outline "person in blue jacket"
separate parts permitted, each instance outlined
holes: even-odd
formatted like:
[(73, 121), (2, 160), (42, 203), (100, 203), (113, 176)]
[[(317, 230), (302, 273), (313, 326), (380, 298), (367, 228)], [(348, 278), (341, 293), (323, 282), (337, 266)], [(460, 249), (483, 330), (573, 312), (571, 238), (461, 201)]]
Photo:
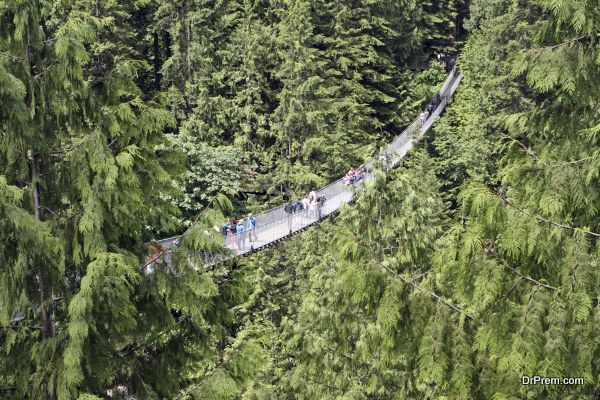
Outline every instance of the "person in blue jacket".
[(237, 249), (241, 251), (244, 247), (245, 249), (246, 229), (245, 224), (243, 219), (239, 220), (236, 226), (236, 235)]
[(257, 227), (257, 220), (255, 216), (251, 213), (248, 214), (248, 218), (247, 229), (250, 243), (251, 242), (256, 241), (258, 240), (256, 231)]

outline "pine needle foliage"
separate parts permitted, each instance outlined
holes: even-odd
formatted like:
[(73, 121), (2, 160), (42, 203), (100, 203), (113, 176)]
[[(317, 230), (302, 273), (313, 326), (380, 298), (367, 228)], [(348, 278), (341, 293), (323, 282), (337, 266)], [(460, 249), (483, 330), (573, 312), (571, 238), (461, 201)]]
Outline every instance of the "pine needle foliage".
[(193, 251), (215, 252), (221, 250), (220, 241), (206, 232), (232, 204), (218, 196), (215, 207), (196, 221), (178, 252), (172, 253), (173, 267), (160, 260), (154, 274), (147, 275), (143, 266), (153, 232), (168, 232), (177, 227), (178, 208), (167, 199), (176, 195), (184, 158), (174, 147), (165, 132), (175, 124), (172, 114), (164, 108), (162, 95), (146, 97), (138, 85), (139, 74), (147, 69), (127, 20), (144, 6), (143, 2), (99, 1), (46, 2), (34, 1), (13, 1), (0, 3), (0, 171), (0, 293), (1, 356), (0, 382), (11, 397), (35, 399), (91, 399), (119, 392), (141, 399), (171, 395), (181, 387), (180, 374), (190, 361), (207, 357), (228, 321), (227, 303), (236, 299), (219, 276), (206, 273), (202, 260), (181, 256)]
[[(456, 226), (443, 235), (434, 259), (445, 285), (454, 287), (454, 297), (467, 304), (482, 323), (475, 333), (473, 344), (479, 363), (479, 392), (489, 398), (535, 397), (540, 398), (588, 398), (597, 394), (597, 318), (598, 246), (596, 161), (598, 141), (585, 133), (595, 130), (598, 118), (598, 95), (589, 86), (598, 80), (598, 42), (592, 26), (598, 27), (598, 19), (591, 2), (538, 1), (529, 7), (515, 2), (478, 2), (473, 5), (472, 33), (463, 56), (464, 90), (450, 110), (448, 126), (443, 123), (433, 142), (433, 149), (440, 152), (439, 176), (452, 173), (455, 189), (461, 193), (456, 197)], [(522, 386), (519, 378), (532, 375), (582, 377), (586, 384), (575, 386)], [(475, 165), (464, 160), (470, 146), (481, 146), (489, 154), (479, 170), (462, 169), (459, 176), (455, 165)], [(456, 148), (452, 153), (446, 149), (450, 142)], [(440, 136), (451, 129), (451, 139)], [(477, 127), (470, 121), (486, 121)]]

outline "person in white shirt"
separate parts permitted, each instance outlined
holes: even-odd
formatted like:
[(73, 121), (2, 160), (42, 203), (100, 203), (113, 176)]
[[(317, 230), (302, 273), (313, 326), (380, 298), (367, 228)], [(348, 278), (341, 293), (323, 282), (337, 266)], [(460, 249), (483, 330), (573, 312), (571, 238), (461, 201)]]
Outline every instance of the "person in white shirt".
[(308, 197), (306, 197), (302, 199), (303, 211), (303, 215), (305, 222), (307, 221), (309, 217), (309, 213), (310, 201)]

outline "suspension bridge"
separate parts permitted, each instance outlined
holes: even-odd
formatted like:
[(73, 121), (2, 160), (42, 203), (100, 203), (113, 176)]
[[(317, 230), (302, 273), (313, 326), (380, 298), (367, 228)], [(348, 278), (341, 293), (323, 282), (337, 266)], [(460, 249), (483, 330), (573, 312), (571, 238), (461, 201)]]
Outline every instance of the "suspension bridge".
[[(290, 214), (284, 210), (285, 204), (255, 215), (257, 223), (254, 233), (256, 240), (248, 241), (249, 233), (245, 231), (246, 239), (238, 243), (236, 234), (231, 234), (223, 238), (225, 247), (229, 250), (222, 254), (204, 254), (204, 260), (207, 265), (213, 265), (232, 258), (248, 255), (266, 248), (299, 232), (335, 213), (344, 205), (352, 201), (360, 184), (348, 185), (341, 178), (316, 191), (317, 196), (324, 196), (326, 200), (321, 206), (315, 209), (306, 209)], [(389, 163), (391, 168), (395, 168), (411, 149), (414, 145), (431, 127), (442, 112), (461, 81), (462, 76), (454, 66), (445, 80), (440, 90), (436, 93), (437, 105), (424, 122), (418, 117), (386, 148), (387, 152), (390, 156)], [(171, 260), (171, 250), (181, 242), (182, 236), (176, 236), (158, 240), (158, 245), (165, 251), (160, 254), (168, 264)], [(154, 268), (154, 262), (145, 264), (147, 272), (152, 272)]]

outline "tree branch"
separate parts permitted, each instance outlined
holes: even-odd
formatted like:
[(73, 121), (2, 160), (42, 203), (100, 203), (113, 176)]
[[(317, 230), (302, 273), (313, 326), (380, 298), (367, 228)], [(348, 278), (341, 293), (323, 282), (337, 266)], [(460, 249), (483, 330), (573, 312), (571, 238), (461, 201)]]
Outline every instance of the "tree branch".
[(591, 157), (587, 157), (577, 160), (566, 162), (550, 165), (547, 166), (550, 168), (560, 168), (571, 165), (578, 164), (588, 161), (594, 158), (593, 156), (589, 156)]
[(38, 330), (42, 331), (43, 330), (41, 326), (22, 325), (12, 325), (8, 324), (10, 325), (2, 326), (2, 328), (8, 329), (8, 328), (16, 330), (17, 329), (22, 329), (22, 328), (34, 330)]
[[(168, 329), (158, 332), (146, 341), (150, 342), (167, 333), (170, 332), (188, 318), (184, 316), (179, 318), (175, 325), (168, 328)], [(121, 349), (120, 352), (123, 352), (122, 357), (126, 357), (130, 355), (141, 348), (145, 348), (149, 346), (149, 343), (135, 345), (128, 349), (126, 348)]]
[(533, 169), (556, 168), (562, 168), (567, 166), (579, 164), (590, 160), (595, 157), (591, 156), (576, 160), (552, 164), (549, 164), (543, 160), (532, 150), (520, 141), (513, 137), (509, 135), (503, 135), (503, 137), (512, 141), (516, 143), (525, 150), (527, 154), (543, 165), (543, 167), (538, 167), (534, 166), (530, 168)]
[(504, 134), (503, 137), (510, 140), (514, 142), (524, 149), (526, 152), (528, 154), (537, 161), (541, 163), (545, 166), (549, 166), (542, 160), (541, 160), (539, 156), (528, 147), (520, 141), (513, 137), (509, 135)]
[(413, 281), (415, 280), (408, 280), (404, 278), (399, 274), (388, 267), (381, 263), (379, 264), (389, 272), (395, 277), (400, 280), (405, 284), (413, 287), (432, 298), (442, 303), (452, 310), (464, 315), (469, 319), (478, 322), (473, 316), (464, 311), (459, 307), (452, 304), (441, 297), (434, 292), (422, 288)]
[(6, 57), (8, 58), (12, 58), (18, 60), (24, 61), (26, 60), (22, 57), (17, 56), (4, 52), (0, 52), (0, 56)]
[(222, 361), (215, 365), (208, 375), (203, 378), (200, 382), (196, 384), (191, 386), (188, 390), (183, 393), (175, 398), (175, 400), (180, 400), (187, 396), (195, 390), (201, 387), (208, 379), (214, 375), (217, 370), (218, 369), (225, 365), (225, 361), (222, 360)]
[[(177, 247), (194, 226), (196, 225), (203, 214), (209, 210), (212, 205), (214, 201), (220, 193), (217, 193), (210, 199), (207, 205), (197, 216), (194, 221), (179, 237), (176, 241), (173, 247)], [(160, 251), (153, 255), (139, 267), (139, 270), (143, 270), (145, 268), (149, 265), (155, 262), (166, 254), (171, 253), (171, 248), (167, 249), (164, 249)]]
[[(554, 45), (542, 47), (542, 49), (554, 50), (555, 49), (563, 46), (569, 44), (588, 38), (588, 36), (584, 35), (583, 36), (577, 37)], [(595, 35), (597, 36), (593, 36), (589, 37), (592, 38), (596, 37), (596, 38), (600, 37), (600, 35)]]
[(503, 264), (505, 267), (513, 272), (523, 279), (550, 290), (557, 290), (557, 288), (543, 283), (536, 280), (528, 276), (524, 275), (517, 270), (507, 265)]
[(544, 223), (555, 226), (562, 229), (568, 230), (575, 231), (579, 230), (588, 235), (596, 237), (600, 237), (600, 233), (593, 232), (585, 229), (574, 227), (556, 222), (551, 220), (532, 213), (527, 211), (504, 198), (497, 193), (494, 192), (502, 201), (511, 207), (524, 214)]

